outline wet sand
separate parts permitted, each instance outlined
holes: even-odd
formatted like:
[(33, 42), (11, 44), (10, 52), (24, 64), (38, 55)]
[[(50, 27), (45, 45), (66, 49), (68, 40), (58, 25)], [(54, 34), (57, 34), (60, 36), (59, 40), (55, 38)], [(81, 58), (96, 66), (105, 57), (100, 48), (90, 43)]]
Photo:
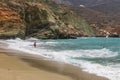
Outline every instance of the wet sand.
[(24, 62), (14, 57), (8, 56), (3, 53), (0, 53), (0, 80), (71, 80), (73, 79), (68, 76), (62, 75), (61, 75), (57, 73), (53, 72), (50, 72), (43, 69), (38, 69), (30, 66)]
[(97, 76), (93, 74), (90, 74), (86, 72), (82, 71), (82, 69), (78, 67), (67, 64), (60, 62), (52, 61), (46, 58), (39, 56), (28, 54), (26, 54), (22, 52), (16, 51), (5, 49), (0, 48), (0, 79), (3, 80), (109, 80), (103, 77)]

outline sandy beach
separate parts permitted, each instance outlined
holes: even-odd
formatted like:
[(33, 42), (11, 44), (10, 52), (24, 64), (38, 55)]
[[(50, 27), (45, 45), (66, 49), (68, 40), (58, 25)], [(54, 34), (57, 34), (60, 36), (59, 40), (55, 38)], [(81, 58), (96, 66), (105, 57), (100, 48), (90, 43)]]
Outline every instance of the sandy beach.
[(16, 51), (0, 48), (0, 79), (3, 80), (109, 80), (103, 77), (97, 76), (93, 74), (89, 74), (89, 73), (83, 71), (78, 67), (77, 67), (67, 64), (60, 62), (52, 61), (43, 57), (34, 55), (26, 54), (25, 54), (22, 52)]
[(0, 79), (3, 80), (73, 80), (69, 77), (64, 75), (60, 75), (56, 73), (47, 71), (45, 70), (35, 68), (28, 65), (24, 62), (23, 62), (20, 60), (10, 56), (8, 56), (3, 53), (1, 53), (0, 56)]

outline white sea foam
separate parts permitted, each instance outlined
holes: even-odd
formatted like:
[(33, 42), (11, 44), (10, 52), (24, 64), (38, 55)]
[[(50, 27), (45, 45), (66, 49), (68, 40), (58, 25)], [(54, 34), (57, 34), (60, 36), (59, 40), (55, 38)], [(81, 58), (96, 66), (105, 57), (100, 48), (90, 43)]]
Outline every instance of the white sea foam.
[[(105, 58), (114, 57), (118, 55), (118, 53), (117, 52), (113, 52), (108, 49), (104, 48), (105, 49), (101, 49), (85, 50), (70, 50), (56, 51), (47, 49), (43, 47), (42, 46), (38, 48), (34, 48), (33, 45), (33, 41), (37, 39), (34, 39), (30, 40), (32, 39), (25, 40), (17, 39), (15, 40), (6, 40), (6, 41), (9, 45), (8, 47), (11, 49), (13, 49), (26, 52), (30, 54), (34, 54), (43, 56), (49, 58), (59, 61), (60, 61), (72, 64), (78, 66), (82, 67), (83, 69), (83, 70), (88, 72), (93, 73), (100, 76), (104, 76), (110, 79), (111, 80), (119, 80), (120, 78), (120, 64), (111, 65), (107, 65), (105, 66), (100, 64), (94, 63), (88, 61), (77, 59), (74, 58)], [(52, 42), (48, 41), (50, 42), (39, 42), (36, 44), (45, 45), (49, 45), (56, 46), (57, 42)]]
[(78, 57), (89, 58), (104, 58), (117, 56), (119, 54), (117, 52), (113, 52), (108, 49), (107, 49), (103, 48), (105, 49), (100, 49), (86, 50), (79, 50), (69, 51), (65, 51), (73, 54), (70, 56), (74, 57)]
[(117, 67), (109, 65), (106, 66), (95, 63), (87, 62), (89, 61), (80, 60), (76, 61), (78, 60), (73, 60), (69, 63), (75, 64), (73, 65), (81, 66), (82, 67), (84, 71), (91, 73), (94, 73), (99, 76), (103, 76), (110, 79), (111, 80), (119, 80), (120, 78), (120, 65), (119, 63), (119, 67), (115, 68)]

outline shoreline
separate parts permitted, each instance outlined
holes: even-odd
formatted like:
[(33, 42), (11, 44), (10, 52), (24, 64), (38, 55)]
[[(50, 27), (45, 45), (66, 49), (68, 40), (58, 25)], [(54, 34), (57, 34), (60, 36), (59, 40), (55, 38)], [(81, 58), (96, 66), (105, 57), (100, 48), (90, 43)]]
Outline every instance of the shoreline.
[(12, 53), (10, 52), (1, 52), (0, 50), (0, 79), (3, 80), (74, 80), (70, 77), (65, 75), (61, 75), (55, 72), (51, 72), (43, 69), (39, 69), (31, 66), (26, 62), (17, 57), (10, 55), (8, 55)]
[(82, 71), (83, 70), (79, 67), (68, 64), (61, 62), (53, 61), (49, 59), (45, 58), (41, 56), (37, 56), (32, 54), (24, 54), (24, 52), (17, 51), (13, 50), (3, 49), (1, 47), (0, 52), (1, 54), (1, 52), (9, 56), (15, 57), (16, 58), (22, 61), (23, 62), (24, 62), (33, 68), (36, 68), (40, 70), (44, 70), (49, 72), (51, 73), (55, 73), (61, 75), (68, 76), (66, 77), (71, 77), (72, 80), (109, 80), (106, 78), (101, 76), (97, 76), (97, 75)]

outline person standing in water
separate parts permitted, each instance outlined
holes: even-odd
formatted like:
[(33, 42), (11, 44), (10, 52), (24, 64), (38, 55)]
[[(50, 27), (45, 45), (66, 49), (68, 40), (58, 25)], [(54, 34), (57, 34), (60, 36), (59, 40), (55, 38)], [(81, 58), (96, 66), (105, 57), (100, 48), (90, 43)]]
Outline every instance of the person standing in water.
[(36, 49), (36, 40), (33, 45)]

